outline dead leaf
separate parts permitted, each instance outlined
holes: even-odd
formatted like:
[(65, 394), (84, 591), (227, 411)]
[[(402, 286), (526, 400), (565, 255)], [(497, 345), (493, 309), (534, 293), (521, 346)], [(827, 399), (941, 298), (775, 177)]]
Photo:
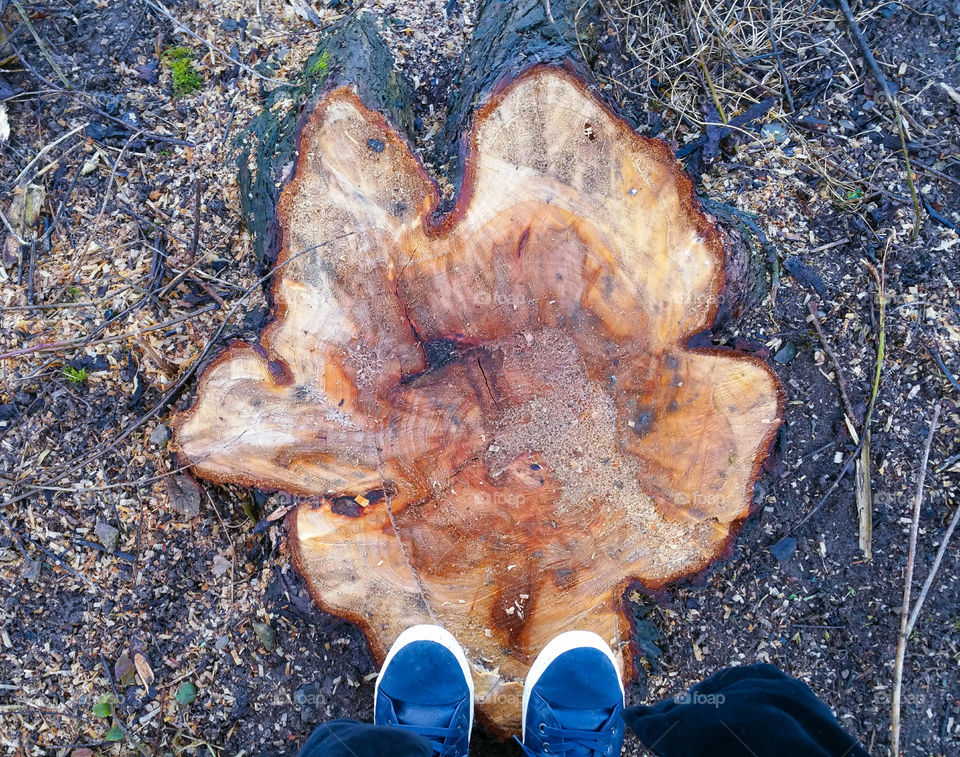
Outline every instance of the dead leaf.
[(5, 267), (9, 268), (17, 264), (19, 257), (19, 253), (20, 245), (16, 238), (13, 234), (7, 234), (3, 242), (2, 249), (0, 249), (0, 261)]
[(90, 157), (85, 160), (81, 169), (81, 175), (84, 176), (88, 175), (96, 169), (99, 163), (100, 155), (99, 150)]
[(135, 670), (134, 665), (127, 653), (123, 653), (116, 661), (114, 667), (114, 676), (119, 686), (124, 687), (128, 686), (134, 682)]
[(149, 687), (154, 682), (154, 674), (150, 666), (145, 657), (142, 654), (138, 653), (134, 655), (134, 664), (141, 681), (144, 687)]
[(955, 104), (960, 104), (960, 94), (952, 87), (948, 84), (944, 82), (940, 82), (939, 85), (942, 89)]
[[(9, 193), (10, 201), (6, 211), (6, 216), (14, 235), (8, 236), (7, 245), (11, 246), (19, 243), (15, 236), (22, 240), (26, 240), (27, 230), (38, 220), (45, 198), (45, 191), (42, 186), (30, 184), (26, 186), (17, 186)], [(12, 245), (9, 243), (12, 238)]]
[(267, 516), (266, 520), (269, 522), (273, 522), (280, 519), (286, 515), (292, 508), (292, 506), (282, 506), (273, 511)]
[(194, 518), (200, 513), (201, 493), (199, 485), (189, 476), (182, 473), (166, 478), (166, 488), (172, 509), (179, 514), (187, 518)]
[(212, 567), (211, 569), (214, 576), (219, 577), (231, 570), (232, 562), (220, 554), (216, 554), (213, 558), (212, 563)]
[(24, 212), (23, 219), (25, 228), (32, 227), (37, 221), (43, 208), (45, 199), (45, 188), (41, 185), (29, 184), (26, 188), (24, 196)]
[(294, 13), (301, 18), (309, 22), (318, 26), (322, 26), (322, 22), (307, 0), (287, 0), (287, 4)]

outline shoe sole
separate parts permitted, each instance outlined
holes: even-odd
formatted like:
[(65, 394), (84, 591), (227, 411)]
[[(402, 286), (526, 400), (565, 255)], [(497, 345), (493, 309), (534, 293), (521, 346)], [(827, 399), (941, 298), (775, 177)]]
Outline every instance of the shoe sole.
[(620, 672), (619, 666), (609, 645), (597, 634), (589, 631), (574, 630), (562, 633), (551, 640), (538, 655), (525, 678), (522, 703), (522, 738), (525, 743), (527, 713), (530, 694), (540, 678), (551, 664), (564, 653), (575, 649), (590, 648), (600, 651), (609, 659), (615, 671), (622, 695), (624, 695), (624, 687)]
[(468, 740), (472, 732), (474, 716), (474, 684), (468, 660), (461, 646), (450, 632), (440, 626), (428, 624), (421, 624), (407, 628), (400, 634), (391, 647), (378, 674), (376, 681), (374, 700), (374, 712), (377, 712), (377, 701), (381, 679), (390, 662), (399, 651), (411, 643), (419, 641), (428, 641), (438, 643), (452, 653), (456, 659), (464, 675), (469, 690), (470, 712), (468, 732)]

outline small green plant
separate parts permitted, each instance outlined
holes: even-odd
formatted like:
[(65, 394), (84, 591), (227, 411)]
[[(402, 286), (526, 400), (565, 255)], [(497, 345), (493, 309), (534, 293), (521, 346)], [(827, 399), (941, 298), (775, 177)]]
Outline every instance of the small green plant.
[(81, 287), (75, 286), (71, 286), (67, 288), (67, 293), (71, 300), (76, 301), (82, 293)]
[[(94, 704), (92, 710), (94, 715), (99, 718), (106, 719), (112, 719), (113, 711), (113, 699), (110, 694), (105, 694), (98, 702)], [(124, 737), (123, 731), (117, 724), (113, 724), (104, 735), (103, 738), (108, 741), (121, 741)]]
[(109, 718), (112, 713), (111, 696), (106, 693), (92, 708), (94, 715), (100, 718)]
[(170, 69), (173, 83), (173, 92), (175, 97), (187, 95), (200, 89), (203, 83), (203, 79), (193, 66), (194, 54), (189, 48), (181, 46), (167, 48), (162, 55), (162, 59), (165, 65)]
[(68, 365), (63, 368), (63, 375), (72, 383), (77, 386), (82, 385), (86, 380), (88, 376), (88, 372), (86, 368), (75, 368), (72, 366)]

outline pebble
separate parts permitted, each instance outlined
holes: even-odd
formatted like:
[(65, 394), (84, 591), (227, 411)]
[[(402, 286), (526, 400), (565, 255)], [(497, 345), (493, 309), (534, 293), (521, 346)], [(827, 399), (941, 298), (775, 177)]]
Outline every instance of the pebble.
[(788, 364), (797, 356), (797, 348), (795, 344), (791, 342), (786, 342), (777, 352), (774, 356), (774, 361), (780, 364)]
[(771, 140), (777, 144), (784, 141), (788, 135), (787, 129), (782, 124), (776, 123), (769, 123), (762, 126), (761, 131), (761, 136), (765, 139)]
[(778, 562), (784, 562), (790, 559), (796, 550), (797, 544), (797, 540), (793, 537), (788, 536), (783, 538), (770, 547), (770, 552)]
[(258, 622), (253, 622), (253, 629), (265, 650), (270, 652), (277, 648), (276, 634), (269, 624)]

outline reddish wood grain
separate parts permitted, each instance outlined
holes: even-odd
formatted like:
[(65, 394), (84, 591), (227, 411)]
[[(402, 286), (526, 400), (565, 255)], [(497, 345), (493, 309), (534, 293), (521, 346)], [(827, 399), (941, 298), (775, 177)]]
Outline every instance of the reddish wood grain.
[(521, 682), (534, 656), (555, 633), (575, 628), (593, 629), (622, 651), (630, 635), (620, 598), (631, 580), (655, 587), (701, 569), (720, 553), (750, 506), (753, 484), (779, 422), (782, 398), (774, 376), (761, 361), (735, 353), (684, 348), (687, 337), (711, 325), (723, 286), (723, 252), (715, 229), (699, 209), (689, 182), (663, 143), (638, 137), (567, 73), (538, 67), (512, 82), (478, 112), (468, 148), (466, 178), (453, 214), (435, 224), (436, 189), (400, 138), (346, 88), (332, 92), (303, 126), (297, 175), (282, 195), (283, 250), (274, 292), (278, 312), (257, 346), (233, 346), (203, 373), (194, 407), (176, 422), (175, 442), (182, 457), (207, 478), (321, 497), (294, 512), (291, 539), (294, 560), (321, 606), (361, 624), (378, 658), (407, 624), (438, 621), (465, 645), (473, 666), (481, 717), (504, 734), (519, 725)]

